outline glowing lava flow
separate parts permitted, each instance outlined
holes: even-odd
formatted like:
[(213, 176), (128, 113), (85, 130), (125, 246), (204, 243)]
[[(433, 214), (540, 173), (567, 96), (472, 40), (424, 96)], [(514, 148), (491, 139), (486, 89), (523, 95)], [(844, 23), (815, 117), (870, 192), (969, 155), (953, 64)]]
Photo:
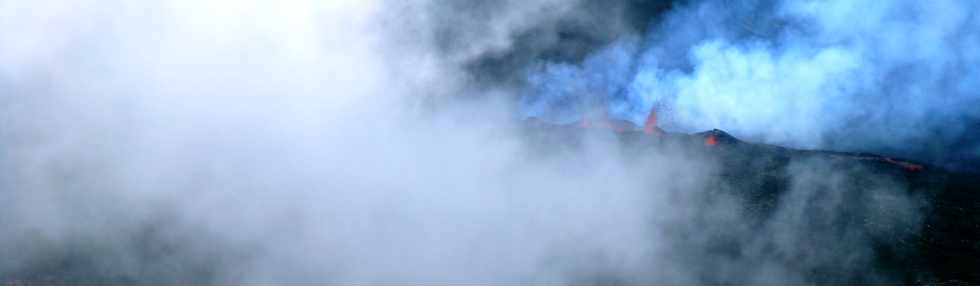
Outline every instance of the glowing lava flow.
[(707, 146), (713, 146), (717, 145), (717, 140), (714, 134), (711, 134), (704, 138), (704, 144)]
[(914, 172), (918, 172), (923, 170), (924, 168), (922, 165), (906, 162), (895, 160), (887, 157), (882, 160), (884, 161), (901, 167), (907, 171)]
[(659, 135), (664, 132), (657, 126), (657, 117), (655, 111), (651, 111), (647, 118), (646, 123), (645, 121), (643, 132), (647, 134), (655, 134)]

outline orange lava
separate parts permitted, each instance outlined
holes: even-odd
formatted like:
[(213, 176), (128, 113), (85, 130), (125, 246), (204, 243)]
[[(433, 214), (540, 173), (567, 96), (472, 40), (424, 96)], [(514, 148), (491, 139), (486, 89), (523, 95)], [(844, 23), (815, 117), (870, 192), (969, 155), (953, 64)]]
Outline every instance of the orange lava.
[(704, 140), (704, 144), (708, 146), (714, 146), (717, 144), (717, 140), (715, 136), (715, 135), (711, 134), (713, 135), (708, 135)]
[(657, 127), (657, 117), (655, 112), (651, 111), (644, 125), (644, 133), (649, 134), (660, 134), (661, 130)]
[(921, 171), (925, 168), (921, 165), (915, 164), (907, 162), (898, 161), (891, 158), (885, 158), (884, 161), (893, 164), (900, 166), (906, 170), (906, 171), (915, 172)]

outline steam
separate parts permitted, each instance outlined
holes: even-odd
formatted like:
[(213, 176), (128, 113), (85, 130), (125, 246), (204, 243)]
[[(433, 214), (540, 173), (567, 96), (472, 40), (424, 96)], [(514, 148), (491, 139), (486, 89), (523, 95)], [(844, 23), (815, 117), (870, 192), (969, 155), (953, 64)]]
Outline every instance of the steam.
[[(439, 1), (186, 1), (0, 1), (0, 280), (52, 281), (63, 284), (298, 285), (421, 285), (766, 284), (777, 285), (834, 282), (888, 284), (898, 278), (875, 268), (869, 241), (918, 227), (917, 199), (904, 195), (905, 186), (856, 167), (848, 169), (823, 161), (794, 162), (788, 194), (771, 215), (759, 217), (726, 191), (739, 187), (720, 183), (715, 158), (678, 146), (653, 149), (626, 147), (609, 134), (587, 134), (572, 143), (540, 140), (514, 120), (514, 86), (481, 87), (468, 65), (475, 59), (523, 47), (514, 38), (528, 31), (558, 26), (568, 19), (590, 19), (577, 1), (507, 1), (485, 7), (483, 17), (449, 17)], [(822, 22), (814, 40), (778, 48), (771, 41), (752, 46), (724, 37), (695, 46), (690, 72), (680, 72), (663, 61), (655, 43), (677, 39), (625, 37), (579, 65), (546, 62), (530, 81), (540, 96), (565, 96), (582, 91), (598, 102), (608, 101), (612, 113), (634, 121), (653, 106), (665, 105), (676, 128), (720, 127), (773, 140), (814, 144), (830, 127), (778, 109), (809, 102), (799, 98), (787, 102), (778, 94), (789, 91), (807, 94), (837, 91), (841, 107), (853, 108), (846, 100), (872, 100), (849, 92), (880, 88), (865, 63), (894, 57), (868, 58), (870, 47), (848, 44), (864, 35), (828, 39), (832, 20), (812, 16), (815, 6), (783, 6), (778, 13)], [(556, 106), (549, 97), (543, 102), (527, 99), (518, 105), (555, 120), (570, 120), (584, 105)], [(824, 98), (810, 97), (815, 103), (798, 112), (835, 119), (848, 113), (828, 113)], [(717, 92), (710, 103), (757, 100), (757, 114), (727, 105), (707, 105), (708, 91)], [(778, 137), (758, 126), (776, 119), (795, 128)], [(950, 91), (957, 100), (969, 100), (967, 85), (923, 85)], [(878, 226), (867, 232), (862, 224), (837, 224), (856, 213)], [(599, 30), (627, 33), (629, 24), (609, 23)], [(801, 82), (789, 84), (756, 70), (763, 68)], [(670, 22), (687, 19), (697, 6), (678, 10)], [(861, 189), (849, 188), (848, 179), (872, 177)], [(974, 16), (966, 15), (949, 25), (975, 25)], [(965, 52), (950, 61), (977, 61)], [(473, 1), (453, 2), (471, 13)], [(923, 50), (918, 57), (929, 63), (934, 55)], [(820, 45), (837, 39), (837, 49)], [(840, 80), (859, 75), (855, 84)]]
[(751, 140), (799, 147), (873, 151), (904, 155), (941, 164), (980, 158), (980, 151), (972, 134), (980, 115), (974, 107), (980, 101), (977, 47), (980, 43), (980, 22), (975, 1), (942, 1), (927, 4), (914, 1), (703, 1), (680, 7), (662, 19), (655, 19), (641, 43), (629, 35), (586, 57), (582, 63), (544, 62), (529, 68), (529, 88), (522, 107), (526, 116), (558, 121), (576, 120), (582, 113), (564, 114), (549, 109), (570, 102), (594, 102), (596, 97), (604, 99), (612, 116), (641, 124), (649, 110), (657, 110), (665, 129), (689, 132), (717, 128)]

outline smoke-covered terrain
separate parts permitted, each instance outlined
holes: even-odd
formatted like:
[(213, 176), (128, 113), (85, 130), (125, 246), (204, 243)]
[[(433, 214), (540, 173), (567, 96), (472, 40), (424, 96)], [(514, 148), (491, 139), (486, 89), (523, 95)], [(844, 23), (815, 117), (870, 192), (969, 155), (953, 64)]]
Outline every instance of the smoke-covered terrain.
[[(125, 1), (0, 0), (0, 285), (891, 285), (977, 282), (980, 229), (977, 171), (980, 92), (980, 7), (972, 1), (641, 1), (543, 0), (521, 1), (424, 0), (246, 1), (207, 0)], [(603, 114), (641, 126), (653, 110), (666, 134), (574, 128), (588, 115)], [(883, 154), (803, 151), (783, 147)], [(726, 133), (687, 134), (717, 128)]]

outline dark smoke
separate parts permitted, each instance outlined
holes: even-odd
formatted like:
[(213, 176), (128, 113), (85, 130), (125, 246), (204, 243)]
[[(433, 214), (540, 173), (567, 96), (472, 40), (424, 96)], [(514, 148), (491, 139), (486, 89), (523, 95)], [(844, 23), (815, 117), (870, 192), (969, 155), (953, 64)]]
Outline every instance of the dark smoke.
[(473, 41), (469, 37), (484, 37), (493, 27), (494, 20), (506, 19), (506, 12), (516, 9), (534, 14), (533, 25), (521, 26), (517, 29), (510, 29), (506, 45), (489, 51), (478, 53), (464, 59), (463, 67), (475, 77), (476, 83), (485, 88), (521, 84), (523, 70), (533, 62), (542, 60), (578, 62), (593, 51), (614, 41), (625, 34), (644, 33), (648, 28), (651, 19), (659, 17), (683, 1), (643, 0), (624, 0), (610, 1), (588, 0), (566, 1), (537, 1), (545, 8), (529, 9), (526, 1), (481, 1), (459, 0), (434, 5), (433, 17), (447, 20), (436, 26), (437, 42), (445, 53), (455, 54)]

